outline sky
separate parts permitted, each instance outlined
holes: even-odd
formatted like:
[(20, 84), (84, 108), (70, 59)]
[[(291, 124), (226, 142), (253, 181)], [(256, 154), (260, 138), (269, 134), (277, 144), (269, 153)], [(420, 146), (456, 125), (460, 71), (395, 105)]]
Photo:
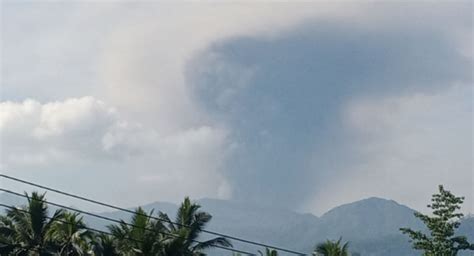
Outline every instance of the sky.
[[(465, 198), (464, 212), (474, 212), (473, 137), (473, 42), (472, 1), (394, 1), (312, 1), (295, 3), (263, 1), (202, 2), (128, 1), (25, 1), (2, 0), (1, 7), (0, 169), (3, 173), (123, 206), (133, 206), (158, 201), (179, 202), (183, 197), (228, 199), (320, 214), (335, 206), (373, 196), (391, 199), (419, 210), (424, 210), (438, 184)], [(2, 179), (1, 186), (19, 191), (30, 189)], [(88, 207), (50, 194), (55, 201)]]

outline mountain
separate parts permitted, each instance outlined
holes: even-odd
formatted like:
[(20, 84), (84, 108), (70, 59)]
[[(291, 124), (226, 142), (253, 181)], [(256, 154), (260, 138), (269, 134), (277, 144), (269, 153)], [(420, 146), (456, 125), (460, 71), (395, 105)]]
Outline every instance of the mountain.
[[(327, 239), (337, 239), (341, 236), (344, 241), (350, 241), (351, 252), (357, 252), (365, 256), (414, 256), (420, 254), (412, 250), (407, 238), (399, 232), (399, 227), (410, 227), (414, 229), (423, 229), (423, 224), (413, 216), (414, 210), (391, 200), (374, 197), (335, 207), (320, 217), (309, 214), (303, 214), (284, 209), (268, 207), (229, 200), (206, 199), (196, 200), (203, 210), (212, 214), (213, 218), (207, 229), (214, 231), (268, 244), (276, 245), (303, 252), (310, 253), (316, 244)], [(168, 213), (172, 219), (175, 215), (178, 206), (170, 203), (157, 202), (141, 206), (146, 210), (162, 211)], [(470, 241), (474, 241), (474, 217), (466, 217), (462, 222), (458, 234), (467, 235)], [(111, 223), (88, 216), (83, 217), (92, 227), (103, 229)], [(119, 211), (102, 212), (100, 214), (111, 218), (129, 220), (130, 214)], [(236, 248), (251, 251), (261, 250), (261, 248), (237, 242), (233, 242)], [(15, 204), (14, 198), (4, 194), (0, 194), (0, 203)], [(216, 249), (209, 255), (229, 255), (228, 253)], [(464, 255), (473, 255), (465, 253)]]
[[(362, 237), (365, 239), (372, 239), (387, 235), (399, 234), (399, 228), (403, 226), (421, 228), (423, 223), (413, 218), (413, 210), (392, 200), (388, 200), (374, 197), (336, 207), (324, 214), (321, 218), (323, 224), (320, 230), (328, 236), (334, 238), (342, 236), (350, 240), (356, 240)], [(353, 232), (357, 229), (357, 233)]]
[(320, 217), (321, 224), (311, 237), (317, 237), (317, 234), (323, 234), (328, 239), (337, 239), (341, 237), (351, 242), (351, 250), (366, 255), (416, 255), (407, 241), (407, 238), (400, 233), (399, 227), (409, 227), (417, 229), (423, 229), (422, 223), (413, 216), (414, 210), (409, 208), (394, 201), (374, 197), (347, 204), (335, 207)]
[[(203, 210), (213, 214), (213, 219), (207, 229), (214, 231), (268, 244), (276, 245), (308, 253), (312, 251), (316, 243), (331, 239), (342, 237), (350, 242), (351, 252), (358, 252), (362, 255), (371, 256), (414, 256), (420, 254), (413, 250), (406, 236), (402, 235), (399, 230), (400, 227), (409, 227), (424, 230), (423, 224), (413, 216), (414, 210), (394, 201), (374, 197), (335, 207), (320, 217), (309, 214), (303, 214), (284, 209), (267, 207), (240, 202), (226, 200), (208, 199), (196, 200)], [(170, 203), (156, 202), (142, 206), (148, 211), (152, 209), (159, 210), (168, 213), (172, 218), (175, 214), (178, 206)], [(465, 218), (458, 233), (466, 235), (473, 241), (474, 237), (474, 218)], [(128, 220), (129, 214), (122, 212), (108, 212), (101, 215)], [(237, 242), (233, 242), (236, 248), (251, 251), (255, 251), (261, 248)], [(85, 218), (91, 223), (99, 224), (103, 228), (104, 222), (97, 221), (92, 218)], [(229, 254), (216, 249), (210, 255), (229, 255)]]

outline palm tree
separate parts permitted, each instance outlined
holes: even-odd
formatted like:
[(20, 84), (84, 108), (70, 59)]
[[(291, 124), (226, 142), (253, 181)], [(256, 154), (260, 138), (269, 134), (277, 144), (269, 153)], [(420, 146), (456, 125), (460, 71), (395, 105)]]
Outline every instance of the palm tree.
[(119, 225), (112, 225), (108, 227), (113, 236), (117, 241), (117, 248), (122, 255), (156, 255), (160, 253), (162, 248), (161, 243), (163, 239), (162, 235), (164, 228), (160, 221), (155, 221), (151, 218), (153, 211), (148, 214), (140, 207), (139, 207), (133, 216), (130, 224), (127, 224), (123, 219)]
[(96, 234), (94, 239), (92, 240), (91, 245), (91, 250), (87, 253), (93, 256), (117, 256), (121, 255), (118, 251), (116, 241), (114, 237), (109, 235), (103, 234)]
[(342, 237), (339, 240), (335, 241), (327, 240), (326, 242), (318, 244), (315, 249), (314, 255), (327, 256), (347, 256), (349, 255), (348, 250), (348, 246), (349, 246), (348, 242), (341, 244)]
[[(56, 210), (52, 215), (48, 215), (48, 207), (43, 195), (33, 191), (31, 197), (26, 194), (28, 201), (27, 205), (21, 208), (13, 208), (7, 211), (6, 216), (0, 215), (0, 255), (34, 256), (71, 255), (116, 256), (120, 255), (129, 256), (155, 255), (160, 256), (191, 256), (204, 255), (205, 250), (218, 246), (231, 247), (231, 243), (225, 237), (218, 237), (201, 242), (197, 241), (200, 234), (212, 217), (209, 213), (199, 211), (200, 206), (191, 202), (187, 196), (179, 208), (174, 223), (164, 212), (159, 214), (163, 221), (152, 219), (153, 211), (148, 214), (141, 207), (136, 210), (129, 224), (122, 220), (119, 224), (108, 226), (111, 235), (106, 235), (89, 231), (79, 214), (67, 212), (63, 210)], [(269, 256), (275, 256), (272, 252)]]
[(87, 227), (78, 213), (64, 212), (62, 218), (58, 221), (54, 223), (48, 233), (52, 240), (56, 241), (60, 245), (59, 251), (59, 255), (82, 255), (86, 253), (88, 249), (89, 243), (93, 238), (93, 233), (87, 229)]
[(16, 243), (15, 238), (15, 232), (14, 228), (13, 223), (8, 217), (1, 215), (0, 216), (0, 255), (8, 255), (13, 252), (16, 247), (20, 245)]
[(48, 218), (48, 209), (43, 193), (42, 195), (36, 192), (32, 192), (31, 197), (26, 194), (28, 201), (27, 206), (20, 208), (14, 208), (7, 211), (7, 217), (11, 220), (10, 231), (16, 243), (13, 251), (14, 255), (52, 255), (56, 246), (52, 240), (47, 235), (54, 223), (63, 216), (63, 210), (56, 210), (52, 216)]
[(205, 255), (203, 251), (217, 246), (232, 247), (232, 245), (230, 241), (223, 237), (218, 237), (201, 242), (196, 242), (200, 234), (212, 217), (209, 213), (199, 211), (200, 205), (192, 203), (190, 199), (186, 197), (178, 210), (174, 223), (171, 221), (167, 214), (160, 212), (159, 216), (163, 221), (167, 223), (166, 228), (167, 235), (164, 244), (164, 254), (168, 256), (186, 256)]
[(266, 248), (265, 250), (265, 254), (262, 253), (264, 252), (258, 251), (261, 256), (278, 256), (278, 252), (275, 250), (271, 250), (273, 249)]

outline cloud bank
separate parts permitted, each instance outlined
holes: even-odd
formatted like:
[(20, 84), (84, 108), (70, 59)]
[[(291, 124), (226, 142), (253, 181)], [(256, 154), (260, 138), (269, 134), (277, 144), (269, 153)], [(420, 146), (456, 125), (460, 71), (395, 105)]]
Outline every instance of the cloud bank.
[[(174, 201), (179, 200), (184, 196), (190, 194), (206, 195), (221, 198), (229, 198), (231, 192), (225, 178), (219, 172), (219, 168), (226, 156), (225, 152), (226, 132), (209, 126), (195, 127), (164, 135), (153, 129), (136, 122), (130, 122), (122, 118), (118, 111), (101, 101), (89, 96), (80, 98), (71, 98), (63, 101), (43, 103), (29, 99), (22, 102), (0, 102), (0, 128), (2, 151), (2, 170), (15, 170), (14, 174), (44, 175), (49, 172), (60, 181), (66, 176), (71, 175), (94, 184), (97, 190), (102, 190), (101, 183), (106, 181), (94, 177), (100, 177), (118, 182), (132, 184), (139, 187), (129, 192), (136, 198), (138, 193), (146, 194), (140, 188), (143, 184), (143, 189), (153, 189), (154, 193)], [(128, 190), (126, 186), (119, 184), (122, 190)], [(153, 200), (153, 195), (148, 196), (147, 200)], [(214, 186), (207, 186), (208, 182), (213, 182)], [(124, 177), (116, 178), (123, 175), (129, 179), (123, 181)]]

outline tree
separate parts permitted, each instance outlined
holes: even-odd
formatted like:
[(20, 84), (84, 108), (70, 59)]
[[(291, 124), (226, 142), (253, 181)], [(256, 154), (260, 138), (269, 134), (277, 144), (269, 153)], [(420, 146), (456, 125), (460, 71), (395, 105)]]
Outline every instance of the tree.
[(258, 251), (261, 256), (278, 256), (278, 252), (276, 250), (268, 249), (270, 248), (265, 248), (265, 254), (262, 253), (264, 252)]
[(444, 189), (442, 185), (439, 185), (439, 192), (433, 195), (431, 201), (433, 202), (427, 207), (432, 209), (432, 217), (415, 211), (414, 215), (422, 221), (426, 226), (430, 233), (426, 234), (421, 231), (415, 231), (409, 228), (402, 228), (400, 229), (403, 234), (407, 234), (411, 239), (414, 249), (422, 250), (424, 256), (455, 256), (461, 250), (474, 250), (474, 244), (470, 244), (465, 236), (455, 236), (455, 231), (460, 225), (460, 220), (464, 215), (458, 211), (464, 201), (464, 197), (457, 197), (450, 192)]
[(41, 195), (36, 192), (32, 192), (31, 197), (26, 194), (28, 201), (27, 205), (24, 207), (7, 210), (7, 216), (10, 221), (9, 225), (10, 230), (5, 232), (10, 232), (15, 242), (15, 247), (12, 252), (15, 255), (52, 255), (56, 246), (53, 240), (47, 235), (53, 225), (57, 220), (62, 218), (64, 214), (62, 210), (56, 210), (52, 216), (48, 218), (48, 208), (43, 194)]
[(59, 255), (68, 255), (74, 256), (81, 255), (85, 254), (88, 250), (89, 244), (93, 237), (93, 233), (87, 229), (87, 227), (78, 213), (64, 212), (62, 218), (55, 222), (52, 226), (48, 233), (52, 240), (53, 240), (59, 244)]
[(28, 201), (27, 205), (21, 208), (12, 207), (6, 211), (6, 215), (0, 215), (0, 255), (31, 256), (59, 256), (66, 255), (77, 256), (81, 255), (102, 256), (116, 256), (120, 255), (129, 256), (189, 256), (204, 255), (204, 250), (218, 246), (231, 247), (231, 243), (225, 237), (218, 237), (202, 242), (197, 240), (204, 227), (212, 218), (210, 214), (200, 211), (200, 206), (186, 198), (179, 208), (175, 221), (171, 222), (166, 214), (160, 212), (161, 220), (152, 217), (153, 211), (147, 213), (141, 208), (137, 208), (129, 223), (122, 220), (117, 224), (108, 226), (110, 233), (92, 230), (87, 227), (79, 213), (73, 213), (62, 210), (56, 210), (51, 216), (48, 212), (48, 207), (43, 195), (33, 192), (30, 197), (26, 194)]
[(326, 242), (318, 244), (315, 249), (314, 254), (320, 256), (318, 255), (325, 256), (347, 256), (349, 255), (348, 250), (349, 243), (347, 242), (343, 244), (342, 243), (342, 238), (338, 239), (340, 240), (335, 241), (327, 240)]
[(15, 236), (15, 232), (13, 223), (11, 219), (6, 216), (0, 215), (0, 255), (8, 255), (13, 252), (16, 248), (20, 246), (16, 241)]
[(153, 211), (148, 214), (140, 207), (136, 209), (129, 225), (123, 219), (119, 225), (112, 225), (108, 227), (113, 236), (116, 240), (117, 244), (117, 248), (121, 255), (156, 255), (162, 252), (162, 246), (161, 242), (164, 238), (163, 237), (164, 227), (160, 221), (155, 221), (151, 218)]
[(164, 254), (168, 256), (186, 256), (203, 255), (204, 250), (217, 246), (232, 247), (230, 241), (223, 237), (217, 237), (203, 242), (197, 243), (196, 241), (200, 234), (212, 217), (211, 215), (205, 212), (199, 211), (200, 205), (193, 203), (187, 196), (179, 208), (174, 222), (178, 224), (173, 224), (167, 214), (160, 212), (160, 217), (166, 225), (166, 238), (164, 242)]
[(117, 256), (122, 255), (118, 252), (116, 242), (114, 237), (109, 235), (103, 234), (96, 234), (94, 239), (92, 240), (91, 245), (91, 249), (89, 252), (90, 255), (97, 256)]

